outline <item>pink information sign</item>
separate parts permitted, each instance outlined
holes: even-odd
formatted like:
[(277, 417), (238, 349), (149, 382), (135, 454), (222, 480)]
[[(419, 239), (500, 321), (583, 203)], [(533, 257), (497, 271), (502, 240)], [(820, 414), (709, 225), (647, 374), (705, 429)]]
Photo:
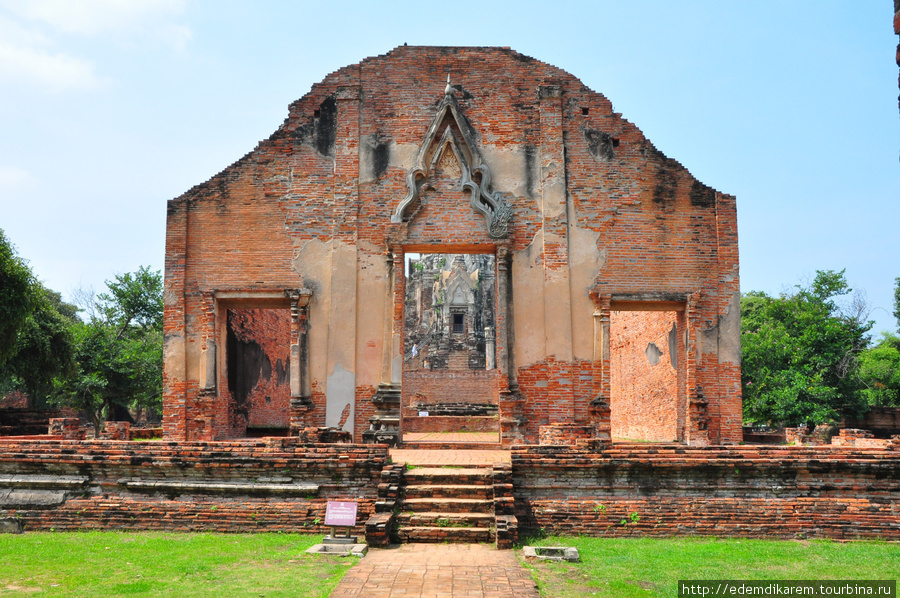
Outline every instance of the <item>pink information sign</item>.
[(356, 525), (357, 511), (357, 502), (332, 501), (328, 501), (326, 509), (325, 522), (325, 526), (343, 526), (352, 527)]

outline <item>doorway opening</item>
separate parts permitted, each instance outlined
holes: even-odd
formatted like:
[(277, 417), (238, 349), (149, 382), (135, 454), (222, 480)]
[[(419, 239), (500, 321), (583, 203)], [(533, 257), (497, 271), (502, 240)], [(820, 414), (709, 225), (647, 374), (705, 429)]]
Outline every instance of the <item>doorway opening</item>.
[(231, 407), (229, 421), (231, 437), (288, 436), (290, 423), (290, 309), (252, 308), (226, 309), (226, 334), (227, 390)]
[(498, 395), (499, 376), (495, 366), (495, 256), (491, 254), (425, 254), (407, 253), (404, 319), (404, 357), (402, 383), (401, 438), (405, 442), (499, 442)]
[(610, 400), (611, 436), (618, 442), (675, 442), (684, 439), (686, 394), (684, 374), (685, 370), (684, 313), (677, 311), (612, 311), (610, 315)]

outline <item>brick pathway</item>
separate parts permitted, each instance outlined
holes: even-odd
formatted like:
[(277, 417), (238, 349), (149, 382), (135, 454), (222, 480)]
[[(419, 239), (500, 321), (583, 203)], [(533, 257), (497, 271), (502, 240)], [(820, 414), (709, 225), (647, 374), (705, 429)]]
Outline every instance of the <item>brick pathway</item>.
[(510, 450), (438, 450), (416, 449), (390, 449), (390, 457), (394, 463), (406, 463), (419, 466), (468, 465), (491, 465), (499, 462), (510, 463)]
[(503, 598), (540, 598), (530, 573), (522, 567), (512, 550), (496, 550), (486, 544), (405, 544), (391, 549), (371, 549), (346, 575), (332, 594), (331, 598), (363, 597), (368, 598), (443, 598), (462, 597)]

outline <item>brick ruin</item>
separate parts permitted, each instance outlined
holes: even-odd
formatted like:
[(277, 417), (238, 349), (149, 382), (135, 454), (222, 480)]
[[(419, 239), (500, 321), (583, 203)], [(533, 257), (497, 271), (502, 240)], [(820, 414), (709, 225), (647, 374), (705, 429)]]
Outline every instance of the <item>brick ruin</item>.
[(495, 542), (498, 547), (512, 547), (523, 532), (611, 537), (696, 535), (768, 538), (900, 539), (900, 437), (875, 447), (858, 430), (832, 446), (727, 446), (687, 447), (681, 444), (616, 443), (611, 446), (587, 437), (589, 425), (559, 424), (585, 434), (574, 444), (521, 445), (511, 449), (511, 462), (484, 467), (407, 469), (403, 464), (391, 464), (384, 444), (314, 443), (320, 438), (278, 438), (209, 442), (158, 441), (137, 443), (107, 440), (81, 441), (0, 437), (0, 515), (28, 531), (102, 529), (241, 532), (272, 531), (324, 533), (324, 510), (329, 500), (353, 500), (360, 513), (353, 531), (375, 547), (397, 541)]
[[(417, 405), (457, 403), (457, 415), (487, 404), (502, 445), (538, 442), (541, 426), (564, 424), (592, 427), (596, 437), (678, 442), (697, 446), (741, 442), (739, 293), (735, 198), (701, 184), (679, 163), (661, 153), (601, 95), (564, 71), (505, 48), (403, 47), (331, 73), (292, 105), (282, 126), (237, 163), (168, 203), (165, 275), (164, 433), (169, 440), (208, 441), (259, 435), (293, 435), (308, 427), (340, 427), (358, 442), (398, 442), (407, 416), (409, 429), (438, 424), (417, 421)], [(405, 268), (408, 254), (413, 270), (408, 294)], [(440, 268), (430, 256), (446, 256)]]
[[(826, 446), (806, 430), (788, 430), (793, 446), (741, 446), (738, 268), (735, 199), (704, 186), (658, 151), (602, 97), (559, 69), (503, 48), (403, 48), (334, 72), (293, 105), (283, 126), (238, 163), (168, 204), (166, 258), (163, 441), (138, 442), (126, 423), (110, 422), (99, 439), (85, 440), (77, 418), (52, 419), (48, 435), (0, 438), (0, 515), (5, 529), (40, 530), (322, 531), (327, 500), (355, 500), (360, 512), (354, 532), (376, 547), (391, 541), (488, 541), (510, 548), (523, 532), (624, 536), (722, 535), (768, 538), (900, 538), (900, 436), (877, 438), (865, 430), (843, 430)], [(405, 432), (460, 428), (497, 432), (501, 444), (512, 445), (510, 462), (484, 467), (411, 469), (390, 462), (388, 446)], [(882, 413), (877, 420), (891, 431), (897, 414)]]

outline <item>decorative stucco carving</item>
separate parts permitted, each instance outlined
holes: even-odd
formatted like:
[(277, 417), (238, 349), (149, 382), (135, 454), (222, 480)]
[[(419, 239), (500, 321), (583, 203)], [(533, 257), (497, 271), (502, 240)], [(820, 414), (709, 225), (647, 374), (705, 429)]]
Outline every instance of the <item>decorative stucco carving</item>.
[(459, 166), (460, 189), (469, 192), (469, 201), (473, 208), (485, 217), (488, 232), (491, 238), (505, 238), (508, 233), (508, 225), (512, 212), (512, 206), (506, 198), (496, 195), (492, 190), (492, 174), (490, 168), (483, 160), (474, 139), (474, 129), (463, 114), (454, 94), (448, 78), (443, 99), (438, 106), (436, 114), (420, 147), (413, 165), (407, 173), (408, 193), (398, 205), (391, 218), (392, 222), (399, 223), (408, 219), (407, 211), (420, 197), (421, 184), (446, 152), (451, 152)]

